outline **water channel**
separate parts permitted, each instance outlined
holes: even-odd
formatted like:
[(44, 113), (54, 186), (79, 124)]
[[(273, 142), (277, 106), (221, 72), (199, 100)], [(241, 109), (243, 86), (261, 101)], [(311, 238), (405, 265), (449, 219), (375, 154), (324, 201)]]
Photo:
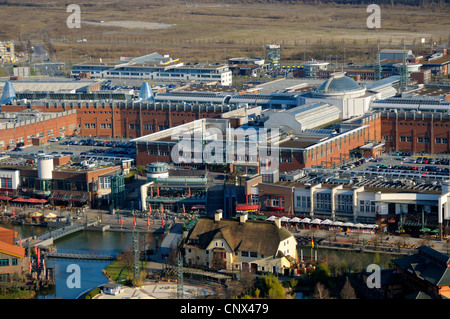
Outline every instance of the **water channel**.
[[(77, 260), (48, 258), (46, 266), (54, 268), (55, 274), (55, 289), (38, 295), (37, 298), (42, 299), (76, 299), (78, 296), (107, 282), (107, 278), (102, 274), (102, 270), (112, 261)], [(96, 231), (81, 231), (54, 241), (54, 247), (58, 250), (83, 253), (98, 253), (102, 254), (111, 253), (119, 253), (132, 250), (133, 235), (131, 232), (113, 231), (100, 232)], [(0, 225), (2, 227), (14, 229), (18, 232), (18, 238), (24, 238), (32, 236), (37, 236), (49, 230), (45, 227), (32, 226)], [(81, 270), (81, 288), (68, 288), (67, 281), (72, 272), (67, 270), (70, 264), (75, 264), (79, 266)], [(147, 249), (153, 249), (161, 242), (162, 234), (141, 233), (139, 239), (140, 243), (149, 243)]]

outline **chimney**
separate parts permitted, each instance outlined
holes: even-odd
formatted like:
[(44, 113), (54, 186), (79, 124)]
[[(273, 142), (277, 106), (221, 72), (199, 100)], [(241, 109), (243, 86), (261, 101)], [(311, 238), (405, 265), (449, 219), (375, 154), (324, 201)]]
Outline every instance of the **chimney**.
[(281, 226), (281, 218), (276, 218), (274, 222), (278, 229), (279, 228), (280, 230)]
[(218, 222), (222, 219), (223, 215), (223, 211), (222, 209), (218, 209), (215, 213), (214, 217), (214, 221), (217, 222)]
[(240, 215), (240, 224), (244, 224), (248, 219), (248, 213), (244, 213)]

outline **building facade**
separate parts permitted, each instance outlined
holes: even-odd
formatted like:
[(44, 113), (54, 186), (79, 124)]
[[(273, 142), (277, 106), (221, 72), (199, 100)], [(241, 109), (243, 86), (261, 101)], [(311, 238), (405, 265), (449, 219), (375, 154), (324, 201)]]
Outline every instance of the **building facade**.
[(41, 138), (47, 140), (51, 138), (70, 136), (76, 132), (77, 126), (77, 111), (73, 110), (56, 112), (51, 114), (43, 112), (30, 112), (26, 111), (20, 112), (6, 112), (3, 107), (0, 115), (0, 150), (5, 150), (12, 149), (19, 146), (33, 145), (33, 138)]
[(249, 221), (246, 214), (241, 215), (238, 220), (223, 219), (221, 210), (215, 214), (214, 218), (201, 218), (187, 235), (184, 247), (186, 253), (185, 260), (190, 267), (197, 266), (210, 268), (216, 270), (226, 270), (236, 272), (271, 272), (277, 274), (283, 274), (286, 269), (294, 268), (298, 261), (295, 237), (282, 226), (279, 220), (274, 223), (265, 221)]

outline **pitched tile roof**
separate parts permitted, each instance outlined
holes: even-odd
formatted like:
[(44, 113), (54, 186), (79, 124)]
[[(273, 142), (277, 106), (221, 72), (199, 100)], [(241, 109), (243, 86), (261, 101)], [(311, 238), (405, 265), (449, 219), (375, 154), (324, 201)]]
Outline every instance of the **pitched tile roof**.
[(450, 285), (450, 268), (446, 266), (449, 262), (449, 257), (427, 246), (421, 246), (416, 254), (393, 260), (394, 264), (398, 265), (400, 268), (411, 271), (419, 278), (428, 282), (436, 286), (446, 286)]
[(17, 236), (17, 232), (13, 230), (1, 227), (0, 228), (0, 242), (5, 242), (9, 244), (14, 244), (14, 240)]
[(0, 240), (0, 253), (2, 253), (8, 255), (9, 255), (20, 258), (24, 258), (25, 256), (25, 248), (16, 245), (12, 245), (5, 242), (1, 242)]
[(201, 218), (191, 230), (186, 241), (185, 247), (195, 247), (203, 250), (215, 239), (224, 239), (233, 251), (253, 251), (268, 256), (275, 256), (280, 242), (293, 236), (290, 232), (283, 228), (278, 228), (274, 223), (265, 221), (247, 221), (241, 224), (240, 221), (223, 219), (217, 222), (210, 218)]

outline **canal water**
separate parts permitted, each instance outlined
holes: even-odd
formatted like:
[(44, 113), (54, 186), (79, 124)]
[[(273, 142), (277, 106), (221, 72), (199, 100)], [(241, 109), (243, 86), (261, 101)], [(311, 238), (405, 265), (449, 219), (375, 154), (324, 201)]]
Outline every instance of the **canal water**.
[[(107, 282), (107, 278), (101, 272), (112, 261), (77, 260), (47, 258), (45, 266), (54, 268), (55, 276), (55, 289), (39, 294), (36, 298), (43, 299), (75, 299), (82, 294), (99, 286)], [(100, 232), (96, 231), (80, 231), (55, 241), (54, 246), (57, 250), (77, 253), (95, 253), (100, 254), (115, 253), (120, 253), (126, 251), (132, 251), (133, 233), (129, 232), (113, 231)], [(48, 230), (47, 228), (35, 226), (23, 226), (1, 225), (1, 227), (15, 229), (18, 233), (18, 238), (24, 238), (35, 235), (38, 236)], [(162, 234), (141, 233), (139, 236), (140, 248), (145, 242), (145, 249), (153, 249), (161, 242)], [(73, 264), (78, 265), (81, 271), (80, 288), (72, 288), (67, 284), (69, 279), (69, 283), (74, 282), (69, 278), (73, 272), (68, 267)]]

